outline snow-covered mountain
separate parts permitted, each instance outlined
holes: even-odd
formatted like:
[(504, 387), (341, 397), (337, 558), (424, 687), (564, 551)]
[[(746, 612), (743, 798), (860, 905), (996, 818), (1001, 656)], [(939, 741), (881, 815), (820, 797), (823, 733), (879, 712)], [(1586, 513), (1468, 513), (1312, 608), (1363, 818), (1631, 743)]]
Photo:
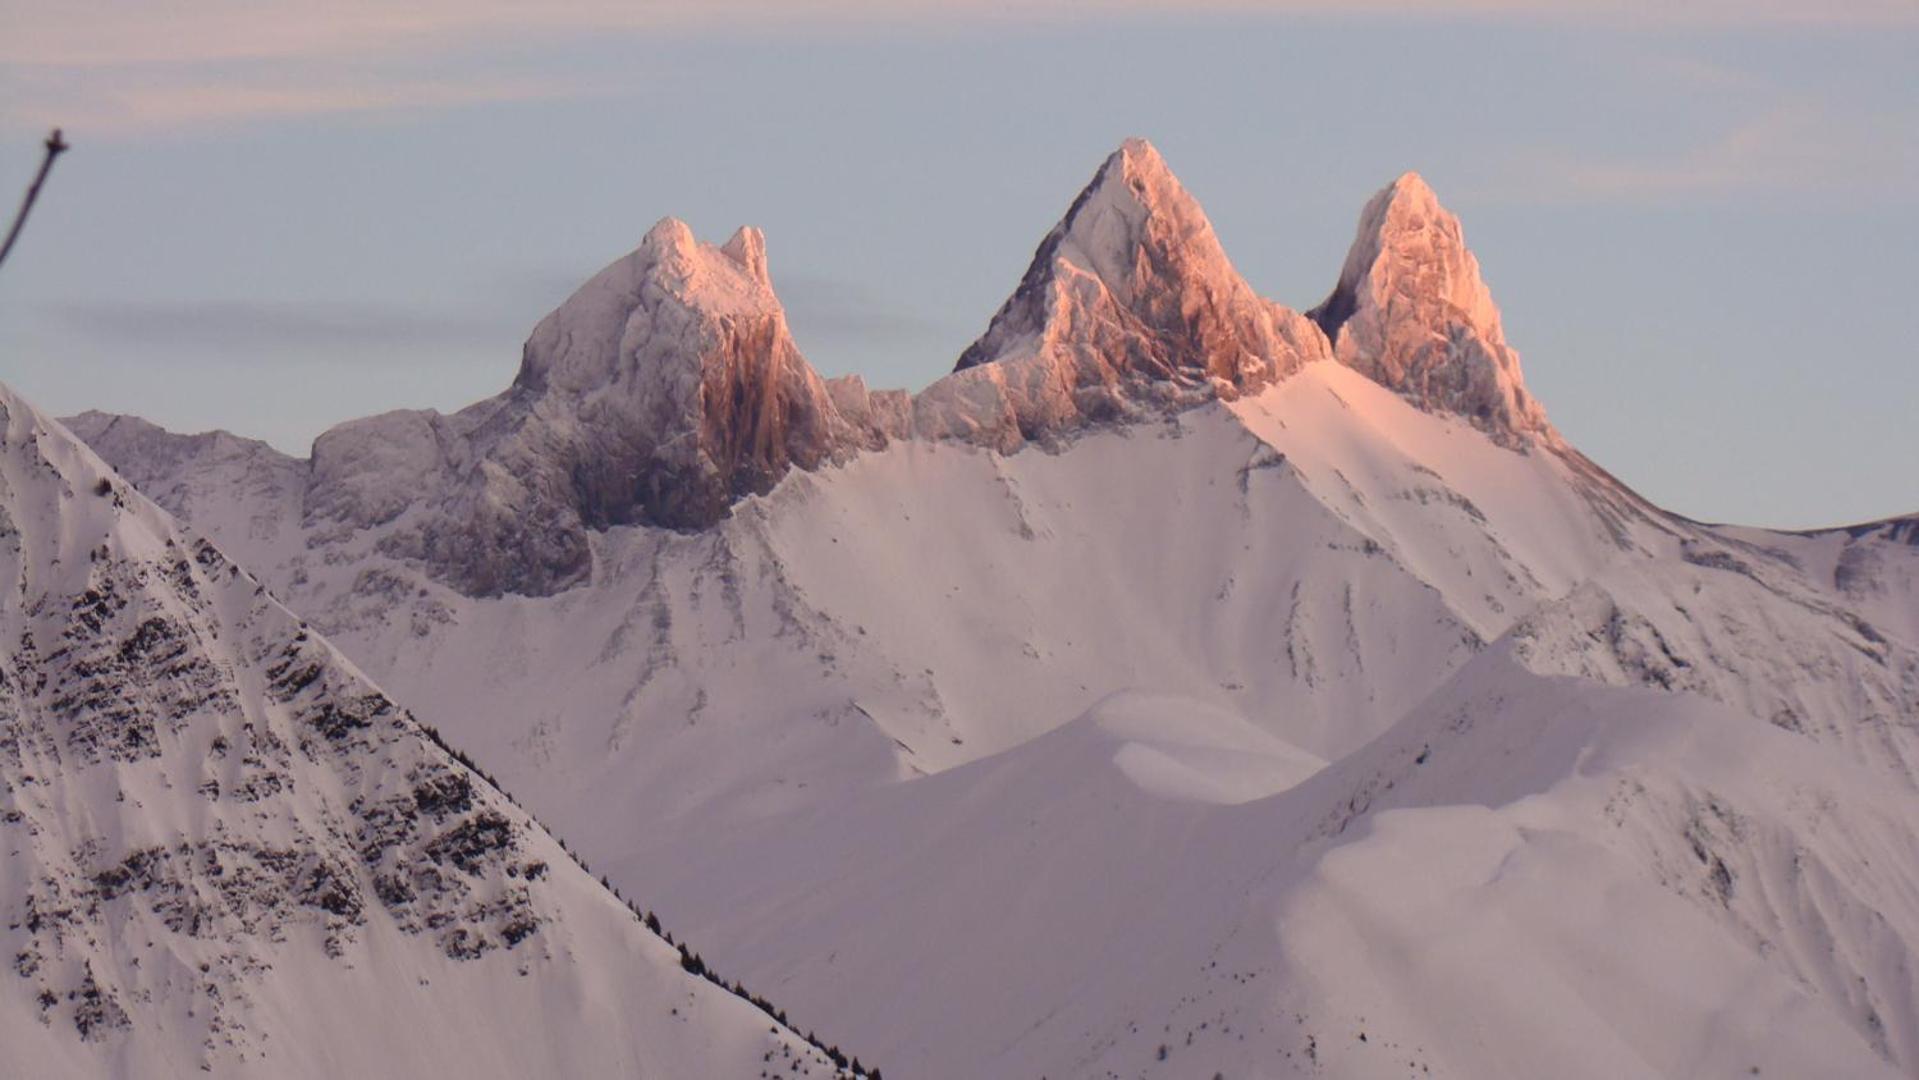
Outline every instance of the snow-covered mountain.
[[(8, 1076), (299, 1076), (760, 1075), (776, 1062), (783, 1075), (839, 1075), (824, 1054), (722, 987), (683, 969), (681, 957), (519, 808), (465, 764), (211, 542), (183, 530), (65, 430), (0, 386), (0, 889), (8, 971), (0, 1001), (0, 1059)], [(244, 443), (213, 439), (207, 453), (247, 457)]]
[(1371, 200), (1332, 296), (1306, 316), (1259, 297), (1232, 268), (1203, 213), (1149, 145), (1132, 140), (1102, 166), (956, 371), (913, 396), (818, 378), (786, 338), (757, 232), (712, 249), (669, 222), (540, 324), (513, 389), (454, 416), (394, 413), (334, 429), (304, 462), (228, 436), (175, 436), (129, 418), (84, 414), (73, 429), (161, 503), (216, 539), (404, 704), (481, 762), (614, 882), (690, 930), (725, 970), (904, 1076), (1563, 1075), (1909, 1075), (1919, 1071), (1919, 549), (1909, 520), (1803, 535), (1699, 524), (1649, 505), (1567, 444), (1529, 393), (1459, 224), (1411, 173)]

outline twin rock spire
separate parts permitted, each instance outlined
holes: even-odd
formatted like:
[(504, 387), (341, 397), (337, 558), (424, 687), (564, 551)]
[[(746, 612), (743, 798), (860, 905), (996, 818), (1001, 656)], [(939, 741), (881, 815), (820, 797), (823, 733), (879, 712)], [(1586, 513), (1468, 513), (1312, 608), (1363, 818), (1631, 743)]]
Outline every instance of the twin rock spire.
[[(1409, 172), (1370, 199), (1333, 295), (1305, 316), (1257, 296), (1229, 262), (1204, 214), (1147, 141), (1132, 138), (1110, 157), (1041, 246), (1019, 287), (959, 362), (957, 373), (921, 393), (921, 419), (934, 419), (924, 404), (949, 399), (1002, 402), (1024, 438), (1150, 407), (1256, 390), (1315, 360), (1333, 357), (1430, 411), (1460, 415), (1509, 447), (1550, 434), (1543, 412), (1523, 386), (1517, 355), (1505, 342), (1499, 316), (1457, 222), (1418, 175)], [(1020, 441), (986, 417), (976, 416), (989, 443), (1010, 450)], [(930, 435), (966, 434), (963, 425), (933, 425)]]
[[(424, 448), (404, 458), (421, 474), (413, 490), (438, 490), (438, 510), (389, 540), (394, 554), (421, 558), (449, 583), (471, 594), (556, 592), (584, 579), (592, 569), (587, 532), (628, 523), (695, 529), (716, 522), (741, 496), (768, 491), (792, 466), (807, 469), (906, 437), (962, 439), (1009, 453), (1030, 442), (1053, 443), (1091, 424), (1142, 417), (1258, 390), (1314, 362), (1337, 359), (1428, 410), (1462, 416), (1508, 447), (1556, 437), (1520, 379), (1519, 365), (1456, 221), (1414, 173), (1403, 176), (1370, 200), (1334, 291), (1307, 315), (1259, 297), (1232, 266), (1205, 215), (1148, 142), (1131, 138), (1110, 156), (1043, 242), (1016, 290), (950, 374), (918, 394), (870, 390), (856, 377), (824, 381), (799, 354), (771, 285), (761, 233), (743, 228), (721, 247), (701, 244), (685, 224), (668, 218), (650, 230), (639, 249), (600, 272), (534, 329), (512, 388), (455, 415), (399, 414), (373, 420)], [(354, 522), (366, 515), (362, 490), (391, 481), (392, 455), (366, 454), (368, 431), (315, 443), (308, 514)], [(360, 475), (368, 463), (385, 471), (381, 480)]]

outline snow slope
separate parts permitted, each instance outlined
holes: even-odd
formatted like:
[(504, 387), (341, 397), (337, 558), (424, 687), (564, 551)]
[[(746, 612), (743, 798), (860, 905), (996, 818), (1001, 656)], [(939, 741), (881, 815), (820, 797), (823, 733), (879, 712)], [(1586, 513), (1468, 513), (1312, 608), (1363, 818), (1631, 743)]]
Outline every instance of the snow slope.
[[(1234, 783), (1245, 759), (1185, 757), (1180, 791), (1134, 769), (1133, 747), (1216, 742), (1243, 723), (1173, 699), (1122, 697), (1016, 750), (707, 845), (716, 852), (686, 891), (703, 932), (730, 940), (730, 955), (914, 1075), (1329, 1076), (1607, 1077), (1657, 1075), (1893, 1076), (1912, 1053), (1915, 851), (1913, 791), (1825, 749), (1694, 698), (1532, 676), (1501, 646), (1481, 656), (1385, 737), (1304, 780), (1275, 769), (1276, 793), (1252, 800), (1192, 797), (1202, 775), (1220, 787)], [(751, 865), (796, 842), (819, 855), (796, 881), (749, 880)]]
[[(1551, 1062), (1592, 1062), (1556, 1075), (1694, 1075), (1710, 1065), (1801, 1075), (1810, 1051), (1836, 1075), (1877, 1075), (1913, 1059), (1909, 731), (1884, 744), (1857, 707), (1878, 692), (1892, 715), (1911, 718), (1910, 646), (1882, 630), (1893, 666), (1882, 666), (1830, 592), (1728, 539), (1595, 484), (1580, 458), (1502, 448), (1464, 420), (1428, 413), (1344, 367), (1318, 364), (1262, 393), (1151, 424), (1090, 432), (1059, 453), (1002, 454), (913, 440), (786, 483), (704, 533), (615, 530), (598, 543), (594, 585), (549, 598), (465, 599), (370, 557), (325, 565), (303, 550), (276, 571), (324, 625), (517, 790), (592, 860), (812, 1024), (910, 1075), (1281, 1075), (1312, 1051), (1333, 1075), (1378, 1075), (1386, 1047), (1445, 1075), (1531, 1076)], [(1504, 636), (1471, 744), (1410, 770), (1449, 778), (1408, 804), (1407, 762), (1428, 746), (1488, 643)], [(1718, 753), (1744, 762), (1756, 737), (1782, 776), (1715, 817), (1697, 768)], [(1473, 997), (1472, 1024), (1436, 1008), (1455, 981), (1491, 987), (1502, 974), (1565, 991)], [(1657, 783), (1628, 769), (1595, 782), (1580, 763), (1611, 755), (1631, 724), (1634, 761), (1659, 765)], [(1430, 905), (1361, 916), (1354, 893), (1387, 898), (1431, 880)], [(1623, 958), (1600, 979), (1570, 943), (1604, 932)], [(1630, 783), (1642, 784), (1625, 849), (1607, 803)], [(1622, 1012), (1658, 984), (1686, 988), (1651, 1021)], [(1439, 952), (1433, 923), (1505, 945)], [(1769, 723), (1778, 698), (1819, 719), (1795, 734)], [(1531, 745), (1537, 725), (1578, 709), (1552, 753)], [(1597, 685), (1657, 686), (1659, 676), (1723, 703)], [(1656, 704), (1677, 742), (1651, 741), (1640, 719)], [(1530, 885), (1474, 878), (1511, 857)], [(1567, 881), (1607, 899), (1592, 910), (1566, 904)], [(1716, 898), (1712, 857), (1734, 874), (1730, 903)], [(1745, 574), (1704, 556), (1709, 543), (1741, 553)], [(1372, 940), (1362, 964), (1320, 942)], [(1533, 805), (1548, 804), (1556, 832), (1535, 836)], [(1545, 758), (1515, 770), (1507, 744)], [(1514, 664), (1586, 676), (1546, 681)], [(1352, 818), (1332, 839), (1307, 827)]]
[[(696, 530), (569, 522), (566, 574), (531, 590), (478, 588), (413, 545), (421, 522), (451, 514), (440, 493), (496, 475), (436, 418), (380, 418), (321, 439), (364, 459), (342, 473), (318, 445), (304, 483), (238, 483), (235, 455), (121, 422), (89, 420), (101, 449), (229, 548), (411, 709), (492, 770), (612, 881), (692, 930), (722, 968), (905, 1075), (1642, 1075), (1892, 1075), (1919, 1072), (1913, 795), (1919, 759), (1919, 549), (1899, 522), (1809, 536), (1699, 524), (1650, 506), (1556, 436), (1529, 395), (1457, 222), (1410, 176), (1376, 197), (1321, 322), (1334, 336), (1245, 290), (1198, 211), (1149, 148), (1128, 144), (1076, 202), (961, 369), (909, 401), (838, 381), (825, 389), (858, 450), (805, 462)], [(608, 368), (576, 390), (617, 399), (686, 360), (615, 304)], [(526, 440), (511, 476), (558, 476)], [(420, 483), (388, 461), (437, 461)], [(732, 291), (690, 321), (734, 313)], [(367, 513), (329, 511), (343, 490)], [(301, 463), (245, 464), (279, 478)], [(757, 275), (754, 312), (774, 303)]]
[(526, 813), (435, 743), (434, 738), (213, 545), (183, 531), (68, 433), (0, 386), (0, 642), (0, 908), (9, 967), (0, 992), (0, 1050), (8, 1075), (299, 1076), (757, 1075), (774, 1060), (800, 1074), (834, 1075), (823, 1055), (734, 995), (681, 969), (679, 955), (573, 861)]

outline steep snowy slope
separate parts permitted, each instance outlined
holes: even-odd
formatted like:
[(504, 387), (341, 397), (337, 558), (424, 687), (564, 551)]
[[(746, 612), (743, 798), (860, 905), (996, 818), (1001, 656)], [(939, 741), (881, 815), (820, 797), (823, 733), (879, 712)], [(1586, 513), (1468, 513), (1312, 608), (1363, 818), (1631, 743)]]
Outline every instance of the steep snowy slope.
[[(1309, 321), (1246, 290), (1199, 211), (1148, 146), (1129, 143), (1099, 171), (960, 369), (910, 400), (847, 380), (821, 385), (775, 335), (745, 349), (678, 334), (596, 279), (537, 332), (515, 390), (450, 419), (406, 414), (341, 427), (317, 443), (305, 484), (229, 484), (234, 457), (127, 424), (101, 427), (104, 452), (135, 467), (162, 499), (212, 532), (407, 705), (475, 754), (613, 881), (700, 931), (713, 956), (813, 1024), (919, 1076), (1379, 1074), (1389, 1068), (1473, 1076), (1881, 1075), (1916, 1070), (1913, 800), (1919, 757), (1919, 573), (1903, 525), (1806, 536), (1702, 525), (1652, 507), (1558, 438), (1531, 397), (1456, 220), (1410, 175), (1369, 203), (1335, 295)], [(577, 466), (605, 443), (791, 412), (808, 418), (735, 445), (788, 448), (784, 473), (702, 490), (738, 500), (678, 531), (647, 526), (648, 480), (584, 499)], [(696, 289), (649, 269), (630, 279), (671, 293), (687, 326), (776, 325), (764, 259), (743, 243), (685, 256), (740, 288)], [(477, 519), (461, 498), (504, 484), (496, 535), (466, 534), (449, 564), (418, 539)], [(688, 371), (742, 373), (657, 413), (624, 406)], [(559, 402), (525, 374), (548, 354), (587, 357)], [(564, 536), (530, 564), (514, 537), (556, 522)], [(768, 412), (710, 411), (714, 400), (787, 402)], [(592, 348), (555, 354), (554, 319)]]
[(8, 969), (0, 995), (0, 1070), (14, 1076), (258, 1074), (298, 1076), (758, 1075), (774, 1061), (801, 1074), (833, 1075), (824, 1056), (727, 991), (681, 970), (679, 956), (490, 784), (450, 758), (428, 733), (213, 545), (183, 532), (68, 433), (0, 386), (0, 870), (0, 910)]

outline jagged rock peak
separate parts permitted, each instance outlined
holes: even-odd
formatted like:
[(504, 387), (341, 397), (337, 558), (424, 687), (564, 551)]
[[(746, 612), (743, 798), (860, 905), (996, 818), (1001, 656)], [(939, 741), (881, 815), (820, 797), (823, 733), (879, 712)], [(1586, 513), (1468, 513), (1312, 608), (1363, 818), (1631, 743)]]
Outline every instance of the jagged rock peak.
[(1332, 294), (1309, 314), (1332, 341), (1336, 358), (1427, 409), (1459, 414), (1508, 445), (1551, 432), (1542, 409), (1524, 388), (1518, 356), (1505, 342), (1498, 309), (1481, 277), (1477, 260), (1466, 246), (1459, 220), (1442, 206), (1430, 186), (1417, 173), (1407, 172), (1372, 197), (1362, 212), (1357, 234)]
[(1233, 268), (1202, 209), (1172, 173), (1156, 150), (1144, 139), (1128, 139), (1104, 164), (1043, 241), (1018, 287), (957, 365), (955, 374), (929, 388), (915, 404), (920, 433), (966, 437), (1004, 449), (1096, 421), (1184, 406), (1262, 386), (1329, 352), (1322, 335), (1303, 317), (1260, 299)]
[[(1192, 266), (1217, 272), (1232, 271), (1202, 210), (1169, 169), (1156, 149), (1144, 139), (1130, 138), (1110, 155), (1040, 246), (1019, 288), (994, 319), (993, 330), (1028, 329), (1045, 318), (1046, 284), (1062, 272), (1062, 264), (1075, 272), (1090, 274), (1105, 285), (1122, 305), (1135, 297), (1141, 248), (1156, 245), (1162, 258), (1181, 248)], [(960, 369), (991, 361), (995, 335), (992, 331), (966, 351), (958, 365)]]

